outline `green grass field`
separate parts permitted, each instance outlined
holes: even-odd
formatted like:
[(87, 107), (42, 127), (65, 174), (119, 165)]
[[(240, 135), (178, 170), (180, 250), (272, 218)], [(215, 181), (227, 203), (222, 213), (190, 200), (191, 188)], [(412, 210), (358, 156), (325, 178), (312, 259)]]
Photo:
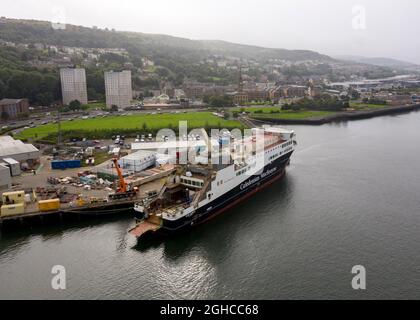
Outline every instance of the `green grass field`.
[[(240, 122), (236, 121), (225, 120), (216, 116), (209, 112), (196, 112), (198, 113), (174, 114), (167, 114), (147, 115), (141, 114), (129, 116), (113, 116), (104, 118), (100, 118), (81, 120), (68, 121), (62, 122), (61, 126), (63, 132), (68, 131), (83, 131), (87, 132), (92, 131), (129, 130), (142, 129), (145, 123), (147, 127), (144, 131), (151, 130), (157, 130), (171, 127), (175, 129), (179, 126), (179, 121), (188, 121), (188, 129), (201, 128), (207, 126), (213, 128), (219, 127), (228, 129), (239, 128), (244, 128)], [(58, 128), (57, 124), (48, 124), (34, 128), (30, 128), (23, 131), (17, 135), (17, 139), (24, 139), (33, 138), (38, 140), (57, 133)]]
[(317, 117), (321, 117), (330, 115), (335, 113), (336, 112), (324, 111), (308, 111), (304, 110), (300, 111), (294, 111), (288, 110), (286, 111), (282, 111), (279, 113), (273, 113), (253, 114), (252, 117), (258, 119), (283, 119), (288, 120), (299, 119), (297, 120), (303, 119), (307, 119)]
[(261, 106), (256, 106), (252, 107), (238, 107), (230, 108), (229, 110), (232, 112), (245, 112), (254, 113), (261, 110), (264, 113), (269, 113), (272, 111), (279, 111), (281, 110), (280, 107), (276, 107), (268, 106), (267, 107)]
[(387, 106), (388, 105), (376, 104), (372, 104), (360, 102), (351, 102), (350, 105), (350, 107), (358, 110), (364, 110), (377, 109), (386, 108)]

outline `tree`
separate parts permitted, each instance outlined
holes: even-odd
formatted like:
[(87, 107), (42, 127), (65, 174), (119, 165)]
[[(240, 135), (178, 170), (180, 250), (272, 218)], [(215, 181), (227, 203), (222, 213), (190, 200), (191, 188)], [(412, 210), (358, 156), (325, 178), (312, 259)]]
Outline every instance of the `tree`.
[(210, 97), (210, 106), (214, 108), (225, 108), (232, 107), (233, 105), (233, 101), (232, 97), (228, 96), (214, 96)]
[(203, 97), (203, 101), (205, 104), (209, 104), (210, 102), (210, 97), (207, 95)]
[(82, 106), (80, 102), (81, 101), (75, 100), (74, 100), (70, 102), (69, 105), (70, 110), (74, 111), (76, 110), (80, 110)]
[(43, 106), (49, 106), (54, 100), (54, 99), (53, 95), (49, 92), (44, 92), (46, 93), (40, 93), (36, 95), (36, 99), (38, 103), (39, 103)]
[(4, 121), (8, 121), (10, 117), (8, 113), (5, 111), (4, 110), (1, 114), (1, 119)]
[(356, 90), (352, 90), (351, 95), (351, 99), (356, 100), (358, 100), (361, 96), (361, 94)]
[(299, 104), (292, 104), (291, 108), (293, 112), (294, 111), (300, 111), (301, 107)]
[(18, 115), (18, 119), (25, 119), (29, 118), (29, 113), (25, 113), (27, 112), (23, 113), (19, 113)]

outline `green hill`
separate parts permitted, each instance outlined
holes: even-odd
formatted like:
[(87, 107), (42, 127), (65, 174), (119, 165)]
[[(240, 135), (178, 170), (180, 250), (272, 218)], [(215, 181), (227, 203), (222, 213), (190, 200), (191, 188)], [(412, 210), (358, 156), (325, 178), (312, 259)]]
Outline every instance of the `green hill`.
[(43, 21), (25, 20), (4, 19), (0, 25), (0, 39), (8, 41), (24, 43), (43, 43), (53, 45), (59, 45), (75, 47), (96, 48), (123, 48), (144, 55), (186, 54), (190, 57), (201, 59), (214, 54), (232, 55), (236, 57), (259, 60), (270, 59), (281, 59), (293, 61), (306, 60), (317, 60), (332, 61), (330, 57), (311, 51), (264, 48), (255, 46), (237, 44), (221, 41), (200, 41), (164, 35), (158, 35), (133, 32), (123, 32), (108, 30), (104, 30), (72, 25), (66, 25), (65, 30), (57, 30), (53, 29), (50, 22)]

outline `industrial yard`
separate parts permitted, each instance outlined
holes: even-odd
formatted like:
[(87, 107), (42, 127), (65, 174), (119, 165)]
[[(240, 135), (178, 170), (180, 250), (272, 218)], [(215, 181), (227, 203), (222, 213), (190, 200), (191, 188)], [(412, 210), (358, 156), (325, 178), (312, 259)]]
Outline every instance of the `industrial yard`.
[[(2, 136), (0, 171), (2, 175), (0, 193), (1, 207), (0, 222), (3, 227), (12, 221), (24, 222), (39, 217), (52, 216), (56, 214), (95, 215), (131, 210), (137, 201), (155, 196), (160, 192), (177, 169), (175, 165), (177, 155), (170, 151), (177, 143), (168, 140), (176, 137), (165, 136), (153, 138), (149, 135), (138, 135), (138, 139), (127, 139), (123, 136), (117, 135), (111, 140), (84, 140), (63, 143), (60, 147), (40, 144), (34, 145), (17, 140), (9, 136)], [(201, 137), (193, 135), (182, 137), (184, 144), (193, 143), (198, 150), (208, 143), (206, 131), (201, 130)]]
[[(146, 150), (131, 150), (131, 145), (128, 141), (120, 146), (113, 141), (84, 141), (86, 147), (78, 147), (66, 145), (59, 149), (51, 151), (51, 147), (41, 146), (39, 151), (35, 146), (4, 136), (1, 150), (3, 159), (0, 164), (1, 182), (1, 210), (0, 221), (22, 220), (29, 217), (50, 215), (56, 213), (75, 213), (92, 214), (105, 213), (107, 209), (118, 207), (127, 210), (132, 208), (135, 201), (146, 198), (151, 194), (157, 194), (165, 183), (168, 176), (174, 172), (175, 168), (170, 162), (171, 158), (167, 155), (159, 155), (156, 151)], [(15, 152), (22, 151), (32, 151), (33, 155), (27, 152), (24, 157)], [(101, 160), (99, 164), (95, 165), (96, 154)], [(96, 148), (88, 147), (89, 143), (96, 144)], [(119, 141), (123, 141), (123, 137), (119, 137)], [(13, 160), (12, 156), (20, 161)], [(77, 147), (78, 153), (73, 149)]]

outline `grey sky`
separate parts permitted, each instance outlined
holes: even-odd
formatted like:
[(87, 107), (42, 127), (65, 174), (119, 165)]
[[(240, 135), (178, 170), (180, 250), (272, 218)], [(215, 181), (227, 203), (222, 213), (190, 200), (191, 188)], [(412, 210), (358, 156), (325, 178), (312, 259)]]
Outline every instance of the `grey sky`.
[[(43, 0), (32, 1), (26, 0), (13, 0), (1, 5), (1, 15), (13, 18), (28, 18), (70, 23), (79, 25), (115, 28), (121, 30), (168, 34), (195, 39), (216, 39), (248, 44), (291, 49), (310, 49), (332, 55), (357, 55), (391, 57), (420, 63), (420, 42), (418, 22), (418, 16), (420, 12), (420, 1), (416, 0), (259, 0), (117, 0), (110, 1), (102, 0), (63, 0), (59, 1)], [(361, 4), (366, 10), (366, 29), (353, 29), (355, 15), (351, 9)]]

